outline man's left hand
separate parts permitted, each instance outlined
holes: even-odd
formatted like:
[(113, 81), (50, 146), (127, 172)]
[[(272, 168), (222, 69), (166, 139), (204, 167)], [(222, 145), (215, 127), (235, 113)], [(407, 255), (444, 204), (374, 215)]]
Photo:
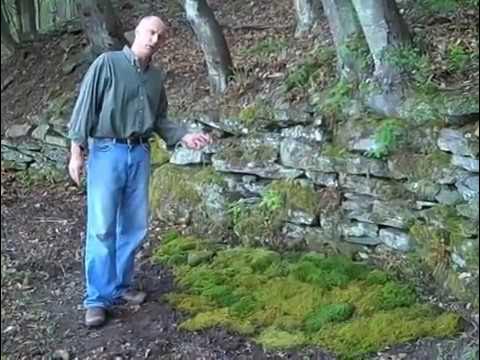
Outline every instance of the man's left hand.
[(184, 136), (181, 141), (187, 148), (195, 150), (200, 150), (212, 142), (211, 138), (208, 134), (202, 133), (192, 133)]

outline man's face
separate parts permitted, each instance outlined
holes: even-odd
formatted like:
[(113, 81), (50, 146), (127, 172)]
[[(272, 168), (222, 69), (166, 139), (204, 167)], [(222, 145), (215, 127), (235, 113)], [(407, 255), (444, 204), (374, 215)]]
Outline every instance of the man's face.
[(137, 50), (141, 52), (144, 57), (151, 57), (160, 47), (165, 41), (167, 37), (167, 28), (165, 24), (158, 18), (151, 17), (153, 18), (144, 19), (139, 25), (136, 30), (135, 43)]

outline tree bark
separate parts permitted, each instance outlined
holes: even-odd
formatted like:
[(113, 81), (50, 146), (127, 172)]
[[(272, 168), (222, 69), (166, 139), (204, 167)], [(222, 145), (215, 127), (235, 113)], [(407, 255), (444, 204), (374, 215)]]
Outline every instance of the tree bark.
[(296, 9), (297, 19), (296, 36), (299, 37), (309, 33), (315, 26), (319, 21), (321, 13), (321, 4), (320, 0), (294, 0), (294, 4)]
[(115, 12), (110, 0), (77, 0), (76, 3), (79, 14), (81, 18), (84, 31), (88, 38), (91, 45), (91, 51), (93, 56), (97, 56), (106, 51), (117, 50), (121, 49), (127, 42), (124, 36), (120, 22)]
[(397, 7), (395, 0), (352, 0), (375, 63), (375, 68), (374, 79), (378, 86), (378, 90), (374, 91), (367, 95), (367, 102), (369, 107), (376, 112), (388, 116), (398, 116), (399, 109), (404, 99), (403, 98), (406, 82), (402, 77), (402, 69), (397, 68), (395, 65), (388, 61), (388, 55), (392, 53), (395, 49), (406, 47), (411, 45), (411, 38), (408, 28)]
[(35, 4), (34, 0), (20, 0), (16, 2), (19, 7), (20, 15), (20, 20), (22, 25), (21, 28), (22, 30), (21, 35), (22, 39), (26, 39), (30, 40), (34, 38), (37, 32), (36, 19), (36, 13)]
[(224, 93), (229, 79), (233, 73), (233, 65), (229, 49), (221, 29), (212, 11), (205, 0), (184, 0), (184, 4), (187, 17), (196, 35), (204, 54), (207, 65), (211, 90), (213, 93), (220, 94)]
[(1, 41), (8, 51), (13, 52), (16, 50), (17, 44), (12, 35), (10, 26), (6, 19), (4, 12), (3, 0), (2, 3), (0, 7), (1, 9)]
[(365, 53), (368, 53), (368, 45), (363, 44), (364, 36), (354, 8), (350, 0), (322, 0), (323, 7), (329, 23), (329, 27), (335, 44), (338, 62), (338, 71), (341, 77), (349, 80), (353, 80), (361, 77), (364, 70), (362, 64), (366, 62)]
[(411, 44), (411, 37), (408, 28), (397, 7), (395, 0), (352, 0), (367, 41), (375, 63), (375, 75), (379, 78), (392, 82), (399, 73), (386, 62), (386, 55), (393, 49), (407, 46)]

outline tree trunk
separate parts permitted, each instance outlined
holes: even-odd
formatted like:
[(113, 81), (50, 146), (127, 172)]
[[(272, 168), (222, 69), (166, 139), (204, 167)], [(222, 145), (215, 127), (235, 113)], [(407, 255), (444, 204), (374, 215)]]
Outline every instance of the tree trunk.
[(37, 32), (36, 19), (36, 13), (35, 4), (34, 0), (20, 0), (16, 2), (20, 8), (20, 18), (22, 26), (21, 27), (22, 31), (21, 35), (22, 39), (26, 39), (30, 40), (34, 38)]
[(350, 0), (322, 0), (323, 7), (329, 23), (329, 27), (332, 34), (336, 49), (338, 62), (338, 70), (341, 77), (348, 80), (353, 80), (363, 76), (365, 66), (364, 65), (367, 60), (368, 52), (368, 47), (364, 40), (364, 36), (354, 8)]
[(411, 37), (408, 28), (397, 7), (395, 0), (352, 0), (356, 10), (375, 63), (375, 74), (377, 77), (393, 81), (393, 77), (397, 75), (395, 70), (385, 61), (388, 52), (394, 49), (411, 45)]
[(373, 110), (388, 116), (397, 116), (399, 107), (403, 100), (404, 80), (402, 77), (401, 71), (388, 61), (388, 55), (396, 49), (411, 45), (411, 38), (408, 28), (401, 15), (396, 4), (395, 0), (352, 0), (356, 10), (372, 55), (375, 63), (375, 79), (381, 90), (369, 95), (368, 104)]
[(319, 21), (321, 13), (321, 5), (320, 0), (294, 0), (295, 7), (296, 9), (297, 19), (296, 36), (299, 37), (304, 35), (310, 32)]
[(196, 35), (204, 54), (208, 69), (210, 86), (212, 91), (217, 94), (221, 94), (225, 92), (229, 78), (232, 74), (233, 65), (229, 49), (220, 27), (212, 11), (208, 6), (206, 0), (185, 0), (184, 3), (187, 17)]
[(6, 19), (4, 12), (3, 2), (2, 0), (1, 13), (1, 41), (8, 51), (13, 52), (14, 52), (17, 46), (17, 44), (12, 35), (10, 26)]
[(106, 51), (117, 50), (121, 49), (127, 42), (124, 36), (120, 22), (116, 15), (110, 0), (77, 0), (76, 3), (79, 14), (81, 18), (84, 31), (90, 42), (92, 55), (97, 56)]

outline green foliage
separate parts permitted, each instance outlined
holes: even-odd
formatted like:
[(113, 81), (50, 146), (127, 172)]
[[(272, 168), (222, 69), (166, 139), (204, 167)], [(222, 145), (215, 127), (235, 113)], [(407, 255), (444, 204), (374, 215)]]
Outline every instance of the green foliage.
[(315, 108), (317, 112), (322, 113), (326, 115), (331, 115), (340, 114), (352, 97), (354, 92), (356, 88), (356, 85), (344, 79), (340, 79), (334, 86), (327, 90), (324, 94), (320, 93), (316, 93), (313, 97), (312, 101)]
[(350, 304), (332, 304), (321, 307), (320, 310), (314, 312), (308, 315), (305, 320), (305, 329), (307, 333), (315, 333), (322, 329), (326, 324), (336, 322), (340, 322), (345, 321), (351, 318), (354, 312), (354, 307)]
[(385, 61), (401, 71), (404, 76), (410, 78), (415, 81), (416, 86), (426, 92), (431, 91), (432, 86), (431, 82), (432, 68), (433, 66), (430, 58), (418, 48), (411, 46), (406, 46), (398, 48), (394, 48), (385, 53)]
[(271, 190), (269, 190), (264, 193), (262, 197), (262, 201), (260, 202), (259, 207), (267, 213), (267, 214), (272, 213), (282, 208), (283, 207), (285, 202), (283, 197), (281, 193), (277, 191)]
[(404, 122), (398, 119), (384, 119), (381, 123), (377, 129), (374, 136), (376, 145), (375, 149), (368, 152), (367, 155), (368, 156), (379, 159), (385, 158), (398, 148), (399, 145), (405, 135), (406, 128)]
[(295, 89), (302, 89), (306, 90), (310, 87), (315, 87), (316, 83), (325, 76), (326, 71), (332, 71), (331, 64), (334, 63), (335, 51), (329, 48), (322, 48), (317, 50), (316, 50), (309, 54), (304, 62), (290, 70), (286, 79), (286, 90), (289, 92)]
[(278, 53), (287, 48), (288, 44), (286, 40), (282, 39), (276, 39), (269, 38), (259, 41), (255, 46), (241, 51), (241, 55), (258, 56), (263, 58), (267, 58), (274, 54)]
[(464, 47), (459, 44), (450, 44), (448, 48), (448, 70), (452, 72), (464, 72), (467, 66), (472, 59), (473, 55), (469, 52)]
[(249, 127), (255, 124), (256, 121), (269, 121), (273, 120), (274, 116), (272, 107), (264, 101), (258, 99), (254, 104), (250, 105), (245, 108), (240, 112), (239, 117), (245, 126)]
[(471, 8), (477, 10), (479, 5), (479, 0), (421, 0), (419, 3), (420, 7), (429, 13), (433, 13), (448, 14), (456, 11), (462, 8)]
[[(183, 264), (175, 266), (176, 281), (183, 293), (167, 295), (167, 299), (174, 305), (189, 314), (189, 318), (180, 325), (181, 329), (195, 331), (218, 326), (252, 337), (266, 348), (283, 349), (307, 345), (320, 345), (346, 358), (361, 355), (403, 342), (409, 341), (425, 336), (447, 336), (455, 334), (459, 328), (460, 321), (457, 315), (438, 312), (429, 306), (418, 304), (416, 295), (411, 286), (391, 280), (387, 274), (343, 257), (327, 257), (314, 253), (287, 253), (282, 255), (271, 250), (240, 247), (220, 250), (206, 262), (194, 267)], [(186, 256), (189, 252), (204, 251), (212, 248), (211, 242), (172, 234), (164, 238), (160, 248), (155, 252), (157, 260), (168, 263), (176, 263), (165, 257)]]

